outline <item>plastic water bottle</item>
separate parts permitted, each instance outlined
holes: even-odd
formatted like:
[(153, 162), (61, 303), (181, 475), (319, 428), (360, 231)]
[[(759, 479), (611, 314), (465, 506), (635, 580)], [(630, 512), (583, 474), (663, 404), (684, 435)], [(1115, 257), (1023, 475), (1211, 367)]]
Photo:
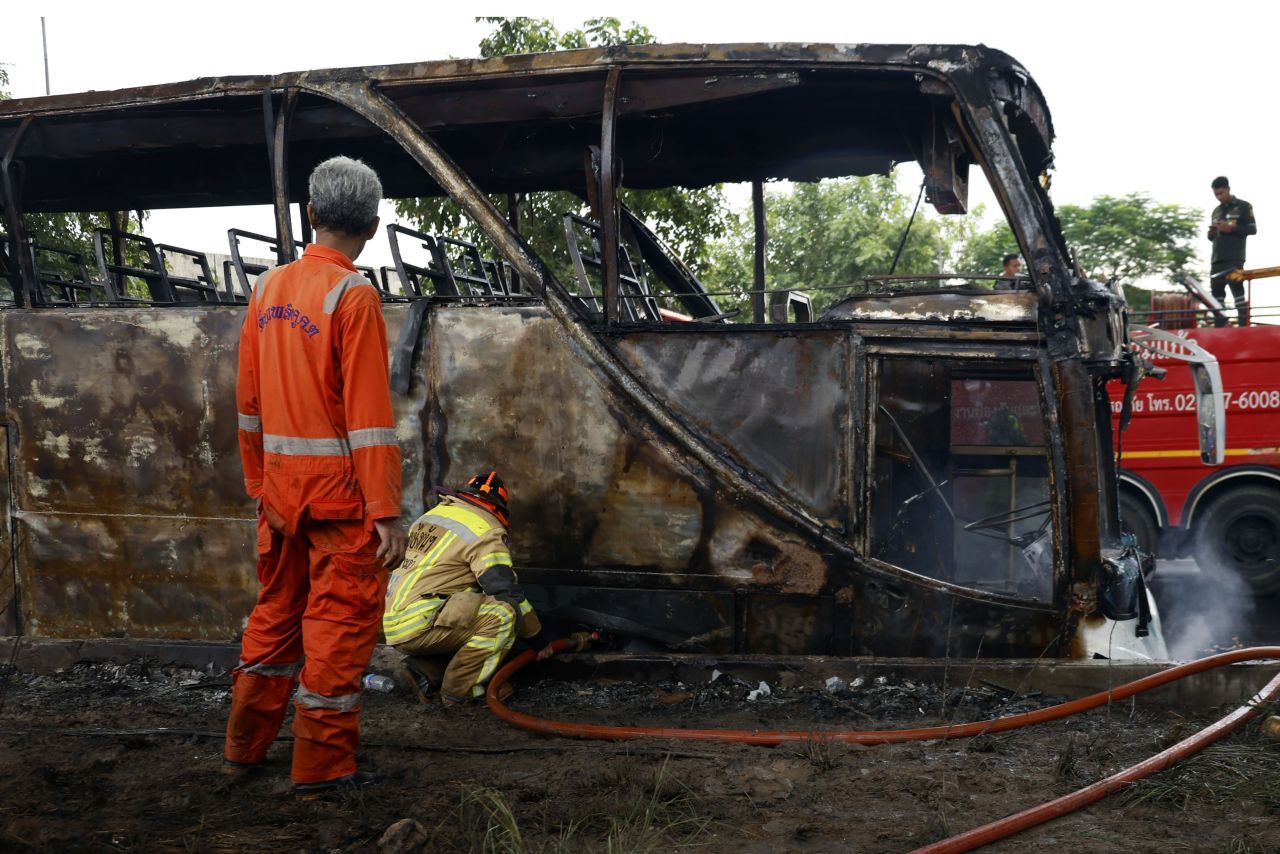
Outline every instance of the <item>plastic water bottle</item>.
[(395, 690), (396, 684), (394, 680), (389, 677), (383, 675), (371, 673), (367, 673), (363, 679), (363, 686), (364, 690), (379, 693), (390, 693)]

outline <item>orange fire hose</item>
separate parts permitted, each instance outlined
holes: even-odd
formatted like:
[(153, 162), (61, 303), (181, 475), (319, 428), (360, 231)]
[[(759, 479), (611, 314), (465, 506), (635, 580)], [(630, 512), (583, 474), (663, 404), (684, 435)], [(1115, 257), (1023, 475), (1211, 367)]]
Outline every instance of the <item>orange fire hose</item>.
[[(521, 729), (564, 737), (603, 740), (625, 740), (646, 737), (753, 744), (771, 746), (787, 742), (825, 740), (862, 744), (880, 744), (965, 737), (1011, 730), (1066, 717), (1124, 699), (1183, 678), (1234, 663), (1280, 658), (1280, 647), (1272, 646), (1235, 650), (1192, 661), (1086, 697), (1031, 712), (965, 724), (881, 731), (760, 731), (600, 725), (551, 720), (515, 712), (498, 700), (498, 688), (535, 658), (534, 651), (526, 651), (503, 666), (489, 682), (486, 698), (489, 709), (500, 719)], [(1279, 674), (1243, 706), (1197, 734), (1140, 763), (1068, 795), (922, 848), (912, 854), (939, 854), (968, 851), (1081, 808), (1172, 765), (1224, 736), (1260, 712), (1262, 705), (1280, 699)], [(583, 643), (561, 639), (551, 644), (556, 652), (583, 648)]]
[[(1082, 808), (1122, 789), (1126, 786), (1167, 768), (1223, 737), (1260, 712), (1262, 705), (1280, 698), (1280, 675), (1277, 675), (1253, 698), (1230, 714), (1192, 736), (1141, 762), (1102, 780), (1054, 800), (915, 850), (912, 854), (955, 854), (972, 850)], [(1254, 648), (1258, 651), (1276, 648)]]
[[(563, 737), (602, 740), (624, 740), (647, 737), (750, 744), (772, 746), (788, 742), (827, 740), (867, 745), (976, 736), (983, 733), (996, 733), (1059, 719), (1121, 700), (1183, 678), (1225, 665), (1246, 661), (1280, 658), (1280, 647), (1255, 647), (1222, 653), (1176, 666), (1125, 684), (1072, 701), (1030, 712), (978, 722), (896, 730), (844, 731), (760, 731), (603, 725), (567, 722), (535, 717), (511, 710), (497, 698), (497, 689), (535, 658), (535, 652), (527, 651), (513, 659), (498, 671), (489, 683), (486, 699), (489, 708), (497, 717), (518, 728)], [(575, 647), (574, 642), (562, 639), (551, 643), (557, 653)]]

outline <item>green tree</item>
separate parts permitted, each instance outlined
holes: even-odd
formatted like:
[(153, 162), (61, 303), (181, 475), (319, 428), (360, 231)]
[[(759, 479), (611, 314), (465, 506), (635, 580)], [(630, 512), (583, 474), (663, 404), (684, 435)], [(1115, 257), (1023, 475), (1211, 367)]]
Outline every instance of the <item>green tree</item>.
[[(768, 236), (766, 255), (766, 282), (769, 289), (797, 289), (810, 295), (818, 314), (855, 288), (861, 288), (865, 276), (888, 274), (915, 204), (915, 194), (900, 193), (893, 176), (870, 176), (797, 183), (767, 191), (765, 201)], [(929, 216), (921, 205), (894, 270), (895, 274), (934, 274), (949, 271), (956, 228), (950, 221)], [(742, 292), (751, 288), (754, 245), (753, 223), (749, 212), (733, 217), (729, 236), (716, 244), (703, 280), (714, 291)], [(738, 298), (719, 297), (720, 304), (748, 311), (749, 301), (745, 294)]]
[[(1132, 310), (1143, 311), (1149, 309), (1152, 290), (1137, 283), (1142, 280), (1163, 279), (1172, 284), (1178, 284), (1191, 274), (1202, 211), (1194, 208), (1158, 203), (1145, 193), (1132, 193), (1124, 196), (1100, 195), (1087, 206), (1061, 205), (1057, 212), (1068, 248), (1074, 252), (1082, 268), (1089, 276), (1104, 281), (1119, 280)], [(1017, 251), (1017, 245), (1007, 224), (1001, 222), (970, 237), (960, 252), (963, 268), (973, 270), (997, 270), (1002, 253)]]
[[(726, 233), (729, 225), (728, 208), (721, 186), (696, 189), (668, 188), (653, 190), (620, 189), (619, 199), (641, 218), (673, 251), (696, 269), (709, 260), (712, 242)], [(634, 22), (624, 27), (619, 19), (608, 17), (588, 19), (581, 28), (561, 32), (550, 19), (521, 17), (479, 17), (477, 21), (494, 25), (492, 31), (479, 42), (480, 55), (486, 58), (525, 53), (655, 42), (655, 37), (647, 27)], [(584, 200), (571, 192), (543, 192), (524, 195), (519, 200), (520, 232), (563, 283), (572, 287), (572, 271), (564, 233), (563, 217), (566, 212), (591, 217)], [(458, 236), (479, 243), (487, 256), (494, 250), (456, 204), (443, 196), (396, 200), (396, 213), (422, 231)], [(493, 200), (499, 210), (505, 210), (509, 201), (495, 196)]]
[(983, 212), (981, 206), (974, 211), (974, 217), (966, 222), (969, 227), (966, 233), (957, 236), (956, 255), (956, 269), (977, 275), (994, 275), (1002, 271), (1002, 258), (1007, 254), (1020, 252), (1019, 246), (1009, 226), (1003, 219), (984, 230), (977, 230), (975, 224), (981, 217)]
[(1195, 257), (1194, 243), (1203, 214), (1198, 209), (1154, 202), (1146, 193), (1133, 193), (1120, 197), (1099, 195), (1087, 206), (1063, 205), (1058, 208), (1058, 215), (1068, 247), (1074, 250), (1083, 269), (1093, 277), (1102, 280), (1116, 279), (1130, 284), (1142, 279), (1159, 277), (1176, 284), (1192, 272), (1191, 265)]
[(1132, 310), (1138, 312), (1150, 310), (1152, 290), (1136, 283), (1140, 280), (1162, 278), (1172, 284), (1179, 284), (1191, 273), (1195, 254), (1194, 244), (1204, 212), (1194, 208), (1156, 202), (1145, 193), (1132, 193), (1122, 197), (1097, 196), (1089, 206), (1062, 205), (1057, 211), (1068, 247), (1076, 252), (1080, 265), (1094, 279), (1119, 281)]
[(561, 33), (549, 19), (542, 18), (485, 16), (476, 18), (477, 22), (493, 24), (494, 30), (479, 42), (480, 56), (488, 58), (517, 54), (548, 52), (564, 49), (611, 46), (625, 44), (647, 44), (657, 41), (648, 27), (633, 22), (624, 30), (619, 19), (608, 17), (588, 19), (581, 29)]

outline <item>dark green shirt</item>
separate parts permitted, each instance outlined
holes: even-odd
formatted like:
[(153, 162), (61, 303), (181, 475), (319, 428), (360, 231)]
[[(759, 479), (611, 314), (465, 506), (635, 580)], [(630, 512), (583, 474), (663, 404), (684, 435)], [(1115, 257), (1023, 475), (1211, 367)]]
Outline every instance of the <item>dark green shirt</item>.
[(1256, 224), (1252, 207), (1247, 201), (1233, 197), (1231, 200), (1214, 208), (1211, 217), (1211, 225), (1222, 219), (1233, 224), (1237, 227), (1231, 234), (1220, 233), (1213, 239), (1212, 262), (1229, 261), (1238, 261), (1243, 263), (1246, 257), (1245, 245), (1247, 236), (1256, 234)]

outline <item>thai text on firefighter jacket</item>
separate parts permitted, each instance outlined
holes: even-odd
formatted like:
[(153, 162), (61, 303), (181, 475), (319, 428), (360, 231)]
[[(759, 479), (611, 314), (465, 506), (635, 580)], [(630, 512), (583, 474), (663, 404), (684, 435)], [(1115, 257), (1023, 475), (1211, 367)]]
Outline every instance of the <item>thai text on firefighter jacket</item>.
[(292, 535), (302, 520), (363, 519), (368, 530), (376, 520), (400, 515), (401, 460), (390, 397), (387, 341), (379, 294), (341, 252), (312, 244), (300, 260), (260, 275), (249, 303), (241, 337), (237, 391), (239, 439), (248, 495), (262, 499), (270, 517), (279, 516), (285, 533)]

